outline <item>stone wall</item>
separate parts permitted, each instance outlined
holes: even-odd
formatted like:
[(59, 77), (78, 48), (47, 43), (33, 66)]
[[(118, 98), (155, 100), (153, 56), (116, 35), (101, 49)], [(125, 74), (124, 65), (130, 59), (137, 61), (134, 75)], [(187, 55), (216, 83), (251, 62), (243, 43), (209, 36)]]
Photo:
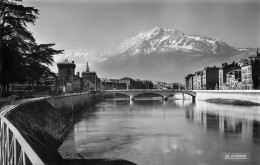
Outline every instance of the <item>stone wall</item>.
[(51, 97), (46, 99), (50, 104), (62, 114), (66, 116), (67, 116), (73, 112), (76, 112), (80, 110), (84, 107), (92, 106), (93, 105), (97, 102), (99, 102), (102, 98), (102, 97), (101, 93), (91, 93), (87, 92), (85, 93), (73, 94), (55, 97)]
[(194, 90), (196, 93), (196, 100), (200, 100), (217, 99), (217, 98), (224, 99), (229, 99), (240, 100), (249, 101), (257, 103), (260, 103), (260, 90), (223, 90)]
[[(72, 127), (72, 123), (68, 120), (68, 116), (72, 113), (79, 111), (84, 107), (89, 107), (100, 101), (102, 97), (101, 93), (95, 92), (91, 93), (87, 93), (71, 94), (63, 96), (42, 98), (37, 99), (37, 98), (19, 101), (12, 103), (19, 106), (17, 106), (6, 113), (5, 117), (11, 122), (22, 135), (28, 143), (40, 157), (47, 164), (55, 162), (62, 162), (64, 161), (59, 154), (57, 150), (60, 145), (62, 144)], [(4, 110), (4, 108), (0, 110)]]

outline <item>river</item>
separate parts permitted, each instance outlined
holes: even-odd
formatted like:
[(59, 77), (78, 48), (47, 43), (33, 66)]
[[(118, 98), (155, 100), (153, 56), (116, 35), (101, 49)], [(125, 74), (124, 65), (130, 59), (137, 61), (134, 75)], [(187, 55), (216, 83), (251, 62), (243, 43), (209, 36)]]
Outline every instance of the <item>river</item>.
[(79, 155), (85, 158), (120, 158), (128, 160), (140, 165), (209, 165), (232, 164), (250, 164), (255, 165), (260, 164), (260, 107), (254, 106), (251, 107), (215, 104), (201, 101), (193, 103), (189, 100), (169, 100), (166, 102), (156, 98), (152, 100), (142, 99), (132, 101), (128, 100), (116, 99), (106, 100), (98, 104), (94, 107), (74, 115), (73, 119), (75, 122), (74, 127), (63, 144), (60, 148), (60, 152), (64, 155)]

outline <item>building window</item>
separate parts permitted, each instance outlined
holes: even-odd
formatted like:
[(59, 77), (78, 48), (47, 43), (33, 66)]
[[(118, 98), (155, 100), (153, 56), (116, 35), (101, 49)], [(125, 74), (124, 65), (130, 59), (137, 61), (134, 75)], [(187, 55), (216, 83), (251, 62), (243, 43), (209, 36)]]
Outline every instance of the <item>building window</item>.
[(69, 69), (67, 72), (68, 75), (71, 75), (71, 71)]

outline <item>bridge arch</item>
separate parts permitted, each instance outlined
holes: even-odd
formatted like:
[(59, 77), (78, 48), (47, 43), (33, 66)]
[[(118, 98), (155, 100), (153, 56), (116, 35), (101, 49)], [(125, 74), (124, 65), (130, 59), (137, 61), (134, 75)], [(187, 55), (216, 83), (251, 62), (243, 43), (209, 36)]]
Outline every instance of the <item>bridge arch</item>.
[(163, 97), (165, 96), (159, 93), (153, 92), (142, 92), (138, 93), (132, 96), (135, 97), (145, 94), (152, 94), (158, 96)]
[(132, 90), (110, 90), (104, 91), (104, 95), (112, 94), (116, 94), (116, 93), (125, 95), (129, 97), (132, 99), (137, 96), (143, 94), (155, 94), (161, 96), (165, 99), (169, 99), (167, 98), (178, 93), (182, 93), (184, 96), (184, 94), (189, 95), (191, 96), (193, 101), (195, 102), (196, 92), (192, 91), (184, 90), (169, 90), (147, 89), (134, 89)]
[(130, 95), (126, 93), (120, 92), (115, 92), (117, 91), (113, 92), (110, 92), (106, 93), (108, 92), (103, 93), (103, 96), (106, 96), (116, 94), (120, 94), (125, 96), (130, 97)]

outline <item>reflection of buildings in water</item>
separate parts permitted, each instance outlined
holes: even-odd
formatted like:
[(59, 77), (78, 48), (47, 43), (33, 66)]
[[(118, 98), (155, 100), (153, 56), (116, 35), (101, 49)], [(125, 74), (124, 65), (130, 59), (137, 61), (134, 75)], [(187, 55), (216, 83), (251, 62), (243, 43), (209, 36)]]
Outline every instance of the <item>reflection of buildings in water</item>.
[(198, 101), (194, 110), (199, 110), (208, 113), (216, 114), (222, 116), (236, 118), (240, 120), (256, 120), (260, 121), (260, 108), (257, 106), (237, 106), (229, 105), (217, 104), (209, 103), (201, 101)]
[(242, 122), (240, 121), (237, 122), (235, 121), (224, 119), (224, 133), (233, 133), (235, 134), (242, 133)]
[(186, 111), (185, 115), (188, 120), (193, 121), (194, 121), (194, 111), (192, 110), (187, 110), (186, 108)]
[(253, 142), (257, 144), (260, 144), (260, 122), (258, 121), (253, 121), (253, 125), (252, 123), (253, 127), (252, 134), (253, 138)]
[[(225, 111), (219, 110), (221, 111), (215, 111), (217, 110), (212, 111), (212, 107), (209, 107), (205, 106), (210, 109), (208, 111), (205, 107), (201, 108), (196, 105), (192, 106), (187, 106), (185, 115), (187, 120), (198, 124), (208, 131), (218, 131), (220, 135), (224, 135), (227, 137), (231, 136), (234, 137), (233, 135), (238, 135), (243, 138), (253, 138), (255, 142), (256, 143), (260, 144), (260, 122), (255, 120), (249, 120), (252, 118), (246, 119), (244, 118), (243, 113), (238, 115), (235, 110), (235, 113), (234, 111), (229, 109)], [(240, 107), (236, 107), (234, 108), (238, 108)], [(245, 116), (249, 116), (251, 115), (247, 115)]]
[(173, 103), (178, 107), (183, 107), (186, 106), (184, 107), (189, 106), (195, 104), (191, 102), (193, 101), (191, 100), (174, 100)]
[[(231, 115), (230, 116), (226, 116), (222, 114), (219, 119), (220, 119), (219, 122), (219, 129), (220, 133), (225, 135), (238, 134), (242, 134), (243, 128), (243, 123), (244, 125), (248, 122), (246, 120), (242, 121), (244, 120), (238, 119), (236, 118)], [(245, 127), (244, 129), (246, 129)]]
[(194, 121), (195, 119), (194, 113), (194, 109), (195, 105), (193, 103), (192, 105), (192, 101), (191, 103), (186, 105), (185, 107), (184, 105), (185, 109), (185, 113), (186, 119), (191, 120), (189, 121)]
[(209, 131), (211, 130), (216, 131), (214, 130), (219, 130), (219, 115), (212, 114), (206, 113), (202, 113), (206, 115), (202, 115), (205, 116), (206, 121), (207, 122), (203, 123)]
[(195, 123), (199, 124), (203, 126), (206, 121), (204, 121), (205, 117), (203, 116), (206, 114), (201, 112), (203, 111), (199, 110), (193, 110), (195, 109), (195, 105), (189, 105), (191, 106), (186, 106), (185, 109), (186, 109), (185, 113), (186, 111), (185, 115), (186, 117), (189, 121), (193, 121)]
[(184, 101), (182, 100), (174, 100), (174, 104), (178, 107), (183, 107), (184, 105)]

